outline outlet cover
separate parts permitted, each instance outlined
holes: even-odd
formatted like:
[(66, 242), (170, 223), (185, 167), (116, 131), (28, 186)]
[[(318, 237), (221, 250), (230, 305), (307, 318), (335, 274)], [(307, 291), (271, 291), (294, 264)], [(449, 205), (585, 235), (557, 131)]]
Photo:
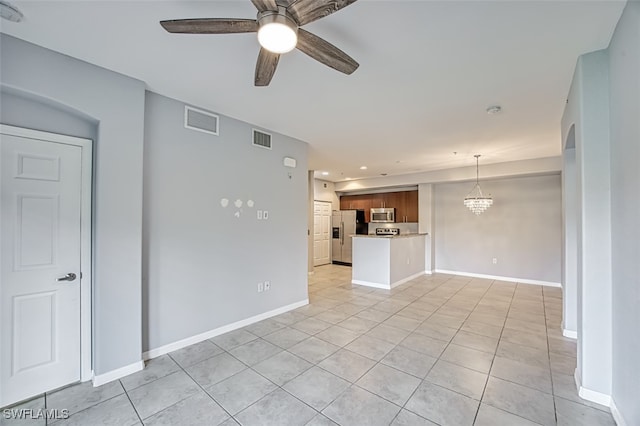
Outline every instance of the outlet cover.
[(494, 263), (492, 264), (497, 264), (498, 263), (498, 259), (497, 258), (493, 258), (492, 262)]
[(265, 281), (264, 284), (264, 290), (266, 291), (270, 290), (271, 285), (270, 281)]
[(257, 285), (257, 291), (260, 292), (258, 293), (263, 292), (264, 288), (264, 283), (260, 282)]
[(264, 220), (268, 220), (269, 214), (269, 212), (265, 210), (263, 212), (263, 218)]

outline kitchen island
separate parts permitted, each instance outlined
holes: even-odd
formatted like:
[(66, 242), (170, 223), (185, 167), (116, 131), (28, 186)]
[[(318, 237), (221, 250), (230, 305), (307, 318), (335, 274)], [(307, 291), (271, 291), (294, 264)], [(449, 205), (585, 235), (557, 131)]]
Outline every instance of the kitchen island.
[(366, 235), (353, 235), (352, 283), (356, 284), (385, 289), (390, 289), (425, 274), (425, 252), (426, 234), (406, 234), (390, 236)]

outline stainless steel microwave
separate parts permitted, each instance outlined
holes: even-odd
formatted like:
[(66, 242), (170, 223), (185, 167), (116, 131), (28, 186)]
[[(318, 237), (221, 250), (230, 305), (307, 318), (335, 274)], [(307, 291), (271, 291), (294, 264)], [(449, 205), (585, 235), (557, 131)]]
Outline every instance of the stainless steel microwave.
[(370, 222), (377, 223), (395, 223), (395, 208), (371, 208), (370, 213)]

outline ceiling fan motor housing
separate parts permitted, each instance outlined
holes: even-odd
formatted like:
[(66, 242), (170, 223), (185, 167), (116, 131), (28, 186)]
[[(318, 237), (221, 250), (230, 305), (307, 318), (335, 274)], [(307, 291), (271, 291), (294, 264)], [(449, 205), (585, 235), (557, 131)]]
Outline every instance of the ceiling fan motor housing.
[(279, 7), (277, 11), (269, 11), (258, 12), (257, 19), (259, 27), (258, 32), (258, 39), (261, 46), (275, 53), (285, 53), (295, 48), (297, 43), (298, 25), (294, 19), (283, 7)]

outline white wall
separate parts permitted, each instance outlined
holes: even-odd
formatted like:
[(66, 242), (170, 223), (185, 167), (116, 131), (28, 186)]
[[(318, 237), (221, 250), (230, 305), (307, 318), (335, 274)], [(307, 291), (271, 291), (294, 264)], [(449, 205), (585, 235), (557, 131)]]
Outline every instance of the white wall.
[[(188, 130), (183, 127), (184, 103), (147, 91), (145, 120), (144, 189), (144, 322), (144, 351), (153, 350), (208, 331), (307, 299), (307, 235), (308, 191), (307, 144), (273, 132), (273, 150), (251, 146), (252, 125), (220, 115), (220, 136)], [(271, 281), (271, 289), (267, 292), (257, 293), (257, 282)], [(282, 166), (285, 155), (297, 159), (296, 169)], [(257, 220), (256, 210), (269, 211), (269, 220)], [(231, 202), (225, 209), (220, 203), (225, 197)], [(235, 199), (244, 202), (240, 209), (233, 206)], [(255, 203), (253, 207), (246, 205), (249, 199)]]
[(637, 364), (640, 359), (640, 229), (638, 222), (640, 216), (640, 199), (639, 195), (640, 177), (640, 2), (629, 1), (618, 24), (609, 48), (609, 52), (611, 173), (611, 212), (612, 260), (612, 324), (613, 328), (612, 345), (613, 360), (612, 385), (612, 397), (614, 412), (628, 426), (640, 424), (640, 369)]
[[(549, 176), (480, 181), (484, 194), (491, 194), (494, 200), (493, 206), (477, 217), (463, 205), (463, 199), (472, 188), (474, 183), (459, 183), (435, 185), (435, 209), (436, 223), (435, 230), (436, 270), (441, 270), (497, 276), (509, 279), (531, 280), (559, 284), (561, 277), (560, 265), (561, 253), (561, 188), (559, 175)], [(497, 264), (493, 264), (493, 258), (497, 258)]]
[[(94, 156), (93, 279), (93, 369), (96, 374), (103, 374), (141, 361), (141, 256), (142, 212), (142, 162), (144, 123), (144, 83), (139, 81), (0, 33), (0, 80), (4, 93), (21, 94), (42, 107), (20, 103), (21, 113), (31, 115), (12, 119), (14, 125), (25, 125), (45, 131), (64, 133), (91, 132), (91, 127), (97, 125), (97, 135), (94, 139)], [(56, 123), (46, 111), (51, 112), (52, 108), (62, 113), (72, 111), (75, 118)], [(79, 122), (77, 117), (86, 117), (86, 125)]]

